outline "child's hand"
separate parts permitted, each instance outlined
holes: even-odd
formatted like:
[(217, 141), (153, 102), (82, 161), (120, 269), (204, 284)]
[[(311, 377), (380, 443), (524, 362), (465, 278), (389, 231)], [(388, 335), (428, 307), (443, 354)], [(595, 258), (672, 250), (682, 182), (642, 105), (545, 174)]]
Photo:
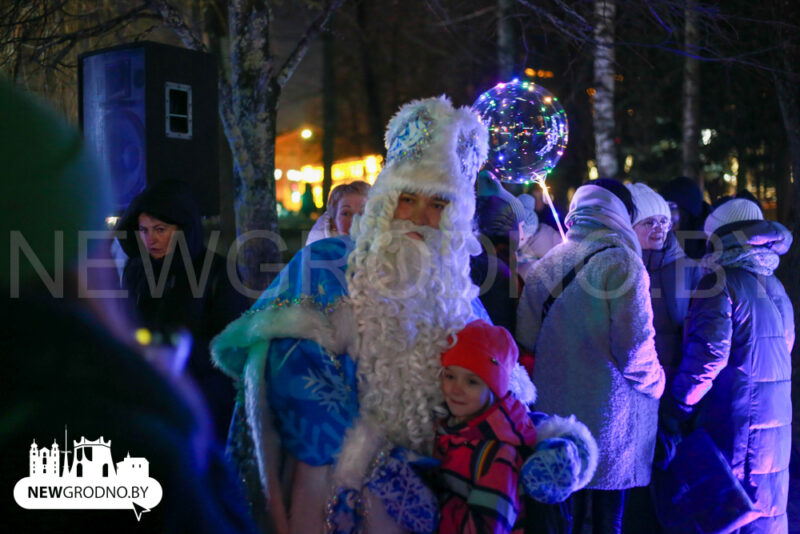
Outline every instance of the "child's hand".
[(598, 450), (596, 442), (587, 427), (572, 416), (565, 418), (555, 415), (549, 417), (540, 413), (533, 413), (529, 415), (536, 425), (538, 441), (536, 451), (524, 462), (520, 475), (521, 484), (527, 493), (536, 500), (547, 503), (561, 502), (574, 492), (586, 486), (593, 477), (598, 461)]
[(576, 445), (570, 440), (562, 438), (548, 438), (539, 443), (535, 452), (524, 463), (520, 472), (520, 481), (526, 492), (534, 499), (540, 502), (551, 504), (562, 502), (576, 490), (581, 468), (581, 462)]

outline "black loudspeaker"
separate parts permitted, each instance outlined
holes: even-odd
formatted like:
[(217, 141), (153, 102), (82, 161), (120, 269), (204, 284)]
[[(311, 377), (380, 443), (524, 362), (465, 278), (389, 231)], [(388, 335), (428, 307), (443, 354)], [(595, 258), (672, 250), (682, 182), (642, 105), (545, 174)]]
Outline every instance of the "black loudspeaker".
[(140, 42), (86, 53), (79, 55), (79, 115), (86, 142), (95, 152), (111, 177), (116, 193), (118, 208), (122, 211), (147, 185), (164, 180), (182, 180), (194, 187), (202, 215), (219, 214), (217, 67), (215, 59), (211, 54), (150, 42)]

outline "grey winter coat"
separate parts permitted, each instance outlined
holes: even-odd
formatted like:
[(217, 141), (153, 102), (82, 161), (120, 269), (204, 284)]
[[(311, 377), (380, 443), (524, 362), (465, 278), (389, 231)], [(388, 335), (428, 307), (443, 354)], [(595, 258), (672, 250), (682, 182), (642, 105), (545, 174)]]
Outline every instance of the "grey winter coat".
[(654, 318), (653, 323), (655, 331), (655, 343), (659, 361), (664, 369), (667, 384), (671, 383), (681, 362), (683, 337), (684, 321), (688, 312), (691, 296), (704, 273), (699, 263), (687, 257), (677, 240), (674, 234), (669, 232), (664, 248), (657, 250), (642, 250), (642, 259), (650, 277), (650, 292)]
[(703, 278), (692, 300), (686, 324), (683, 361), (670, 392), (686, 412), (695, 412), (694, 426), (706, 429), (764, 516), (743, 528), (741, 532), (787, 532), (786, 506), (788, 493), (792, 411), (791, 398), (791, 351), (794, 341), (794, 317), (791, 303), (782, 285), (771, 272), (777, 265), (778, 254), (787, 252), (793, 237), (783, 225), (768, 220), (730, 224), (717, 230), (722, 240), (723, 254), (719, 262), (721, 268)]
[[(608, 490), (644, 486), (649, 483), (656, 435), (659, 401), (664, 388), (664, 373), (656, 357), (648, 277), (638, 253), (625, 244), (616, 232), (601, 226), (575, 224), (568, 232), (568, 241), (556, 247), (537, 263), (527, 280), (518, 311), (517, 339), (524, 348), (535, 352), (534, 380), (539, 392), (537, 410), (563, 415), (573, 414), (588, 427), (596, 439), (599, 449), (599, 464), (595, 475), (587, 487)], [(582, 261), (592, 252), (608, 246), (612, 247), (594, 255), (553, 304), (543, 326), (541, 320), (542, 306), (551, 291), (572, 267)]]

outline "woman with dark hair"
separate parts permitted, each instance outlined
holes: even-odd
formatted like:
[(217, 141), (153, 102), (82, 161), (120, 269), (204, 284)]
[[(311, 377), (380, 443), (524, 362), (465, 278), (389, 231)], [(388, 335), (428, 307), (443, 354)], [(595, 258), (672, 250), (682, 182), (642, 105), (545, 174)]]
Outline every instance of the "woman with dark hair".
[(229, 379), (211, 364), (208, 344), (228, 323), (239, 316), (249, 305), (249, 300), (232, 286), (225, 259), (205, 247), (198, 206), (188, 185), (182, 182), (166, 181), (149, 186), (132, 201), (117, 227), (128, 234), (120, 242), (129, 259), (123, 271), (122, 286), (127, 292), (127, 298), (140, 323), (168, 343), (173, 335), (186, 329), (193, 335), (192, 348), (185, 368), (202, 390), (213, 417), (217, 437), (224, 443), (234, 404), (234, 389)]
[(656, 356), (648, 276), (641, 259), (641, 247), (630, 222), (637, 212), (630, 193), (620, 182), (609, 179), (589, 181), (574, 193), (566, 220), (567, 241), (555, 247), (533, 267), (520, 300), (517, 319), (517, 339), (521, 346), (535, 353), (534, 379), (539, 391), (536, 410), (548, 413), (573, 414), (587, 426), (597, 440), (599, 459), (597, 471), (585, 490), (574, 494), (574, 531), (580, 532), (588, 500), (592, 502), (593, 533), (621, 532), (626, 489), (649, 484), (656, 436), (659, 400), (664, 388), (664, 372)]

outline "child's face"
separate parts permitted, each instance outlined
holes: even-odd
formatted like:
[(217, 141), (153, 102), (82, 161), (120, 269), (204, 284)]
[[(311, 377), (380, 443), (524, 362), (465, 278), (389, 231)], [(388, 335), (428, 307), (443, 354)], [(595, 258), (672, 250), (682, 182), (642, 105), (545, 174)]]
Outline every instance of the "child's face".
[(448, 366), (443, 369), (441, 380), (442, 390), (448, 407), (456, 422), (460, 423), (470, 420), (484, 411), (489, 407), (493, 398), (492, 392), (482, 379), (472, 372), (460, 366)]

